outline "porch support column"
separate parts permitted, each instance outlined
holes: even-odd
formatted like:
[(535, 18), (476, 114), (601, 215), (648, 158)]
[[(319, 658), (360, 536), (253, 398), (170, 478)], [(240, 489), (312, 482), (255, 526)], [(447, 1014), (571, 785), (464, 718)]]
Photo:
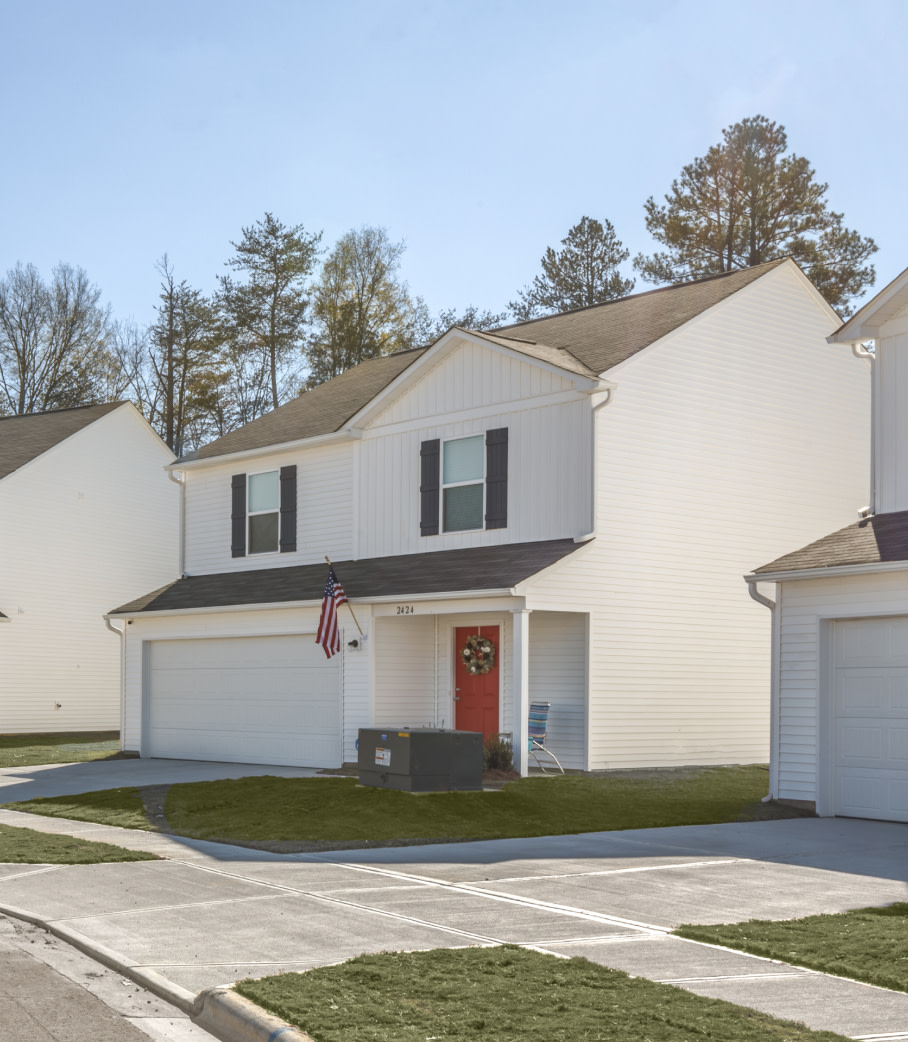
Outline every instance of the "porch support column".
[(529, 620), (531, 611), (526, 609), (517, 609), (512, 612), (513, 619), (512, 634), (513, 647), (512, 684), (512, 694), (514, 739), (513, 744), (515, 769), (524, 777), (528, 775), (528, 727), (529, 705)]

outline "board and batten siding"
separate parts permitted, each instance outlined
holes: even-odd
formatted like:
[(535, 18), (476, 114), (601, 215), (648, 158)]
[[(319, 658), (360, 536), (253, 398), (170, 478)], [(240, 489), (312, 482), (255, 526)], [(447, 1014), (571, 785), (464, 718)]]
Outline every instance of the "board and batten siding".
[[(123, 736), (124, 748), (148, 754), (147, 736), (142, 735), (148, 722), (142, 698), (148, 680), (143, 675), (143, 643), (148, 641), (193, 640), (208, 638), (237, 638), (261, 636), (298, 636), (302, 640), (314, 642), (320, 611), (318, 606), (298, 609), (247, 610), (191, 614), (182, 616), (136, 617), (128, 627), (125, 660), (125, 724)], [(343, 607), (340, 614), (343, 734), (343, 757), (346, 762), (356, 761), (356, 741), (358, 729), (371, 723), (371, 681), (372, 661), (368, 645), (350, 649), (347, 642), (360, 636), (356, 626)], [(367, 606), (357, 606), (357, 614), (362, 625), (368, 629), (370, 617)]]
[[(353, 557), (353, 444), (339, 444), (275, 453), (246, 460), (238, 460), (186, 470), (186, 534), (185, 567), (188, 574), (206, 574), (308, 564), (322, 561), (325, 555), (338, 560)], [(297, 465), (297, 548), (295, 552), (248, 555), (236, 558), (231, 557), (231, 477), (238, 473), (252, 474), (276, 470), (289, 465)]]
[[(592, 417), (589, 396), (578, 394), (571, 383), (532, 364), (508, 359), (488, 349), (471, 344), (455, 352), (367, 427), (359, 451), (360, 516), (371, 523), (359, 523), (358, 556), (365, 558), (570, 537), (589, 531), (592, 513), (591, 471)], [(508, 428), (508, 522), (505, 528), (420, 536), (420, 445), (425, 440), (468, 437), (498, 428)]]
[(0, 625), (0, 733), (116, 730), (120, 725), (120, 639), (107, 629), (102, 616), (119, 605), (178, 578), (179, 492), (163, 469), (174, 457), (130, 404), (111, 411), (0, 481), (0, 608), (12, 621)]
[(389, 616), (376, 618), (374, 623), (375, 657), (375, 726), (399, 729), (437, 726), (437, 698), (435, 617), (431, 615), (416, 615), (408, 617)]
[(789, 581), (780, 584), (779, 601), (782, 612), (780, 631), (779, 727), (778, 744), (778, 798), (816, 801), (819, 797), (819, 730), (823, 713), (831, 713), (829, 687), (831, 680), (829, 665), (820, 659), (832, 646), (832, 630), (828, 631), (829, 643), (823, 641), (824, 625), (835, 625), (831, 620), (908, 615), (908, 574), (904, 570), (880, 573)]
[(618, 385), (612, 402), (598, 412), (597, 459), (598, 511), (596, 541), (528, 586), (529, 608), (590, 608), (590, 767), (739, 763), (769, 760), (771, 613), (748, 597), (742, 577), (756, 567), (852, 522), (867, 500), (869, 479), (869, 372), (847, 347), (824, 342), (838, 322), (790, 267), (782, 266), (607, 374)]
[(874, 391), (877, 404), (875, 420), (877, 465), (876, 472), (876, 510), (881, 513), (908, 510), (908, 410), (904, 407), (908, 399), (908, 316), (903, 316), (884, 323), (877, 345), (876, 358), (873, 364)]

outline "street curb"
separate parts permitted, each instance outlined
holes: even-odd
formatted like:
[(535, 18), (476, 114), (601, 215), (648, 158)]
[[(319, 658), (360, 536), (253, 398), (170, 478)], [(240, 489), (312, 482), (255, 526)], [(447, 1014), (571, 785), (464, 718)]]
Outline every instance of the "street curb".
[(314, 1042), (308, 1034), (273, 1015), (229, 988), (209, 988), (199, 994), (191, 1019), (195, 1024), (226, 1042)]
[(207, 988), (196, 995), (153, 970), (144, 969), (114, 950), (90, 940), (69, 927), (46, 919), (30, 911), (0, 903), (0, 915), (26, 922), (43, 929), (187, 1014), (192, 1022), (225, 1042), (314, 1042), (309, 1035), (275, 1016), (226, 987)]

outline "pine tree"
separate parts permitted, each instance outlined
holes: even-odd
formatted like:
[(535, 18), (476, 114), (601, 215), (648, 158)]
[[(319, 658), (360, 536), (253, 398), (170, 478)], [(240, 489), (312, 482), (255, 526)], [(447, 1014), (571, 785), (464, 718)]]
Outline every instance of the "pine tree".
[(607, 219), (603, 223), (585, 216), (568, 233), (561, 243), (563, 248), (557, 252), (549, 246), (541, 260), (542, 274), (536, 276), (531, 284), (519, 293), (518, 300), (508, 305), (519, 320), (527, 320), (544, 313), (561, 312), (624, 296), (633, 291), (634, 279), (623, 279), (618, 267), (629, 258), (629, 253), (617, 237), (611, 223)]
[(758, 114), (724, 129), (722, 142), (684, 167), (660, 206), (651, 196), (645, 204), (647, 230), (667, 249), (649, 256), (637, 255), (633, 266), (648, 283), (676, 283), (752, 266), (790, 254), (803, 268), (829, 303), (844, 315), (851, 314), (851, 301), (873, 283), (876, 274), (868, 259), (877, 249), (874, 241), (844, 227), (842, 214), (831, 211), (826, 200), (827, 184), (815, 181), (815, 172), (806, 159), (788, 152), (785, 128)]

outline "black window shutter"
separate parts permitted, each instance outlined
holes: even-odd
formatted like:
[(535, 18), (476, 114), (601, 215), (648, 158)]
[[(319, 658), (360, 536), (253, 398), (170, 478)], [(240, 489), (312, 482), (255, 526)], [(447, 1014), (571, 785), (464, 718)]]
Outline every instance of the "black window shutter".
[(486, 431), (486, 506), (485, 529), (507, 528), (508, 444), (508, 427)]
[(232, 543), (231, 548), (233, 558), (246, 556), (246, 474), (240, 474), (232, 476)]
[(280, 467), (280, 552), (295, 552), (297, 548), (297, 469), (296, 465)]
[(440, 439), (422, 442), (420, 451), (421, 463), (421, 476), (420, 491), (421, 497), (420, 536), (438, 535), (439, 531), (440, 471)]

